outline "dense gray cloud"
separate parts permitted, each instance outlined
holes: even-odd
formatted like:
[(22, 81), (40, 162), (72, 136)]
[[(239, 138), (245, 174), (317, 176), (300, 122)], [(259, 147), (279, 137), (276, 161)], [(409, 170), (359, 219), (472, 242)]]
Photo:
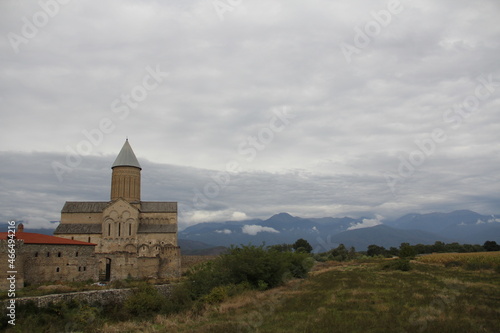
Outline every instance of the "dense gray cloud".
[[(270, 1), (106, 1), (69, 2), (53, 0), (21, 2), (10, 0), (0, 3), (1, 58), (0, 77), (1, 127), (0, 136), (2, 199), (2, 219), (24, 219), (43, 226), (56, 219), (65, 200), (108, 200), (111, 164), (127, 135), (143, 166), (143, 199), (180, 201), (182, 225), (211, 220), (267, 216), (283, 210), (300, 216), (361, 215), (392, 217), (403, 213), (468, 208), (484, 213), (498, 213), (500, 149), (497, 138), (500, 131), (500, 27), (497, 23), (500, 5), (496, 0), (468, 1)], [(237, 165), (236, 172), (227, 173), (228, 164)]]

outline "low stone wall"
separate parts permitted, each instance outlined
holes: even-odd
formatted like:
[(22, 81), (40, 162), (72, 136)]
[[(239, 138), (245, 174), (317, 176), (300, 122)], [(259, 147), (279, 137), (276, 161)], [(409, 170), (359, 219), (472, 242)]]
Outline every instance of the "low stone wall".
[[(91, 304), (93, 303), (97, 303), (105, 305), (112, 303), (120, 303), (126, 300), (126, 298), (132, 294), (133, 289), (107, 289), (105, 290), (98, 290), (49, 295), (33, 297), (24, 297), (16, 299), (16, 306), (22, 305), (32, 301), (38, 307), (46, 307), (49, 303), (68, 302), (75, 300), (87, 302)], [(175, 285), (176, 284), (170, 284), (166, 285), (159, 285), (155, 286), (159, 293), (167, 297), (169, 297)], [(7, 307), (9, 300), (3, 300), (3, 308)]]

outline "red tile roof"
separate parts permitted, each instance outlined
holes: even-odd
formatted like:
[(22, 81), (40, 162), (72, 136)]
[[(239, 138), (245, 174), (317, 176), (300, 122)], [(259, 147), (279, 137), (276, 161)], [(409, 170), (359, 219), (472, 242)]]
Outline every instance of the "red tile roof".
[[(74, 240), (58, 237), (41, 234), (36, 233), (22, 232), (17, 231), (15, 235), (17, 239), (23, 239), (25, 244), (43, 244), (66, 245), (78, 245), (95, 246), (96, 244)], [(0, 239), (7, 239), (8, 233), (6, 232), (0, 232)]]

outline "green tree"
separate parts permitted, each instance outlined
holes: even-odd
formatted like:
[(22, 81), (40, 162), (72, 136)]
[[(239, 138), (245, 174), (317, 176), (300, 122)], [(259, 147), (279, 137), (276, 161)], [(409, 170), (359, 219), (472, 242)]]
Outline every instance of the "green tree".
[(339, 261), (343, 261), (347, 260), (348, 256), (349, 253), (344, 244), (340, 244), (337, 248), (330, 250), (330, 255), (333, 260)]
[(291, 244), (287, 244), (283, 243), (285, 244), (279, 244), (268, 246), (269, 251), (270, 250), (273, 250), (279, 252), (292, 252), (293, 248), (293, 245)]
[(483, 248), (487, 251), (500, 251), (500, 245), (497, 244), (496, 241), (486, 241), (483, 246)]
[(393, 256), (399, 256), (399, 249), (395, 247), (390, 247), (388, 251), (389, 254)]
[(347, 255), (347, 259), (350, 260), (355, 259), (356, 257), (356, 252), (355, 247), (351, 246)]
[(307, 240), (300, 238), (294, 243), (292, 247), (296, 252), (311, 253), (313, 249), (312, 247)]
[(386, 255), (387, 251), (383, 246), (379, 246), (374, 244), (368, 246), (367, 255), (370, 256), (382, 255)]
[(414, 248), (417, 254), (421, 254), (430, 253), (432, 252), (429, 245), (425, 245), (420, 243), (415, 245), (414, 244)]
[(436, 241), (432, 247), (432, 252), (445, 252), (445, 243), (440, 241)]
[(408, 258), (410, 259), (415, 257), (416, 253), (416, 252), (413, 246), (412, 246), (408, 243), (401, 243), (399, 251), (399, 257), (402, 258)]

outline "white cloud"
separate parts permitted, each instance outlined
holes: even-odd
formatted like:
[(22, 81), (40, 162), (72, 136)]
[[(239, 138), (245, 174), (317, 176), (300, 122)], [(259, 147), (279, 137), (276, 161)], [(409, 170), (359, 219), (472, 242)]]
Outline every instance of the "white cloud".
[(240, 221), (249, 219), (249, 217), (243, 212), (234, 212), (231, 217), (231, 220), (236, 221)]
[[(244, 212), (235, 212), (231, 210), (224, 209), (207, 211), (209, 210), (192, 210), (192, 208), (181, 204), (180, 207), (181, 211), (180, 214), (182, 218), (182, 223), (187, 225), (191, 225), (204, 222), (211, 222), (234, 221), (240, 221), (250, 219)], [(189, 209), (185, 212), (184, 209)], [(180, 196), (177, 200), (181, 199)]]
[(384, 219), (383, 216), (377, 214), (375, 219), (364, 219), (363, 218), (362, 223), (358, 223), (351, 226), (352, 227), (347, 228), (347, 230), (353, 230), (357, 229), (373, 227), (384, 223), (380, 221)]
[(484, 221), (480, 219), (477, 220), (476, 224), (480, 224), (493, 223), (500, 223), (500, 218), (496, 218), (495, 216), (492, 216), (492, 218), (485, 221)]
[(244, 225), (242, 228), (242, 232), (246, 234), (254, 236), (255, 235), (257, 235), (257, 233), (262, 232), (279, 233), (279, 231), (273, 228), (269, 227), (265, 227), (257, 225)]
[[(500, 65), (497, 60), (500, 49), (500, 0), (483, 0), (480, 6), (472, 2), (453, 0), (405, 2), (404, 9), (347, 63), (339, 46), (342, 42), (354, 44), (356, 26), (363, 28), (372, 18), (371, 13), (384, 9), (387, 2), (363, 1), (291, 1), (281, 6), (267, 0), (252, 0), (225, 14), (222, 22), (210, 1), (102, 1), (88, 0), (61, 7), (59, 13), (15, 54), (8, 38), (1, 38), (0, 95), (3, 116), (0, 125), (1, 158), (0, 169), (0, 220), (37, 216), (49, 221), (58, 219), (65, 200), (108, 200), (110, 163), (93, 163), (100, 158), (114, 159), (127, 135), (143, 168), (144, 200), (175, 200), (187, 208), (178, 214), (181, 228), (200, 222), (237, 220), (262, 217), (286, 210), (300, 216), (371, 216), (375, 211), (390, 219), (411, 212), (451, 211), (466, 208), (485, 214), (498, 213), (500, 149), (496, 143), (500, 129)], [(400, 158), (419, 157), (417, 141), (429, 140), (433, 129), (442, 128), (448, 140), (435, 146), (432, 154), (408, 177), (401, 177), (395, 194), (390, 191), (383, 173), (398, 173)], [(30, 19), (41, 10), (38, 2), (0, 1), (0, 31), (22, 34), (23, 17)], [(94, 135), (92, 150), (59, 184), (50, 165), (54, 161), (66, 164), (69, 151), (85, 146), (89, 133), (95, 133), (104, 118), (111, 119), (115, 128), (101, 137)], [(239, 149), (251, 137), (264, 139), (275, 109), (285, 105), (298, 116), (278, 131), (265, 147), (258, 142)], [(475, 94), (479, 75), (492, 76), (491, 93), (473, 113), (451, 109)], [(169, 73), (155, 89), (148, 91), (144, 101), (139, 94), (147, 66)], [(228, 161), (238, 161), (242, 171), (215, 180), (211, 177), (225, 170)], [(207, 207), (193, 207), (194, 190), (211, 193)], [(112, 109), (112, 102), (135, 94), (141, 102)], [(33, 225), (48, 225), (40, 220)], [(130, 113), (114, 112), (124, 108)]]
[(232, 232), (232, 231), (228, 229), (225, 229), (221, 230), (217, 230), (214, 232), (221, 234), (231, 234)]

